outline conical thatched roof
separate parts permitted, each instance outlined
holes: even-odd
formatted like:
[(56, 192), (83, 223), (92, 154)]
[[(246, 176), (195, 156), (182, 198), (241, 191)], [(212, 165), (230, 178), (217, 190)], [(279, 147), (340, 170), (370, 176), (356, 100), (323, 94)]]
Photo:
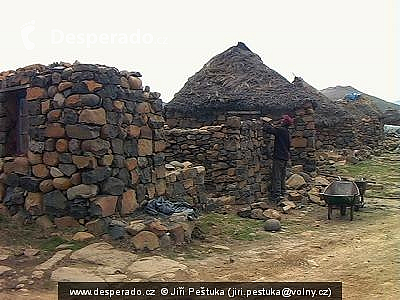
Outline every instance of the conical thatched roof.
[(277, 115), (283, 113), (292, 112), (297, 108), (302, 107), (306, 101), (310, 101), (310, 95), (302, 89), (297, 88), (277, 72), (266, 66), (258, 55), (254, 53), (241, 42), (214, 57), (208, 62), (194, 76), (190, 77), (183, 87), (166, 106), (167, 115), (176, 112), (186, 116), (216, 115), (221, 112), (234, 111), (259, 111), (263, 114)]
[(306, 92), (312, 95), (315, 105), (315, 115), (316, 125), (320, 127), (331, 127), (341, 122), (353, 120), (355, 118), (340, 105), (338, 103), (331, 100), (319, 91), (305, 81), (300, 77), (295, 76), (293, 83), (297, 88), (302, 89)]

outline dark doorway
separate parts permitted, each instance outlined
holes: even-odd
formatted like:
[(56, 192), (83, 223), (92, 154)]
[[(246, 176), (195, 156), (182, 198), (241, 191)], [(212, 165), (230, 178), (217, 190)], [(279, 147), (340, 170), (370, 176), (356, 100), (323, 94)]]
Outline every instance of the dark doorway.
[(2, 141), (4, 144), (4, 156), (10, 156), (24, 154), (27, 152), (29, 139), (28, 130), (27, 107), (25, 98), (26, 96), (26, 89), (18, 89), (18, 90), (3, 92), (1, 96), (2, 100), (0, 104), (2, 106), (0, 110), (3, 114), (0, 124), (0, 129), (2, 136)]

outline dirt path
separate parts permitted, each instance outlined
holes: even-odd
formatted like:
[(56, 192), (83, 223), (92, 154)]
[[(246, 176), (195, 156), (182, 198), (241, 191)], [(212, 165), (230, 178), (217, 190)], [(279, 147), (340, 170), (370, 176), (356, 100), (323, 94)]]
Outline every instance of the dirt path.
[(361, 213), (357, 213), (355, 221), (350, 222), (346, 219), (338, 219), (328, 222), (324, 220), (326, 209), (317, 209), (320, 221), (314, 222), (308, 219), (307, 225), (301, 224), (299, 229), (301, 233), (292, 234), (289, 230), (268, 241), (249, 242), (231, 245), (229, 253), (219, 254), (203, 260), (190, 261), (190, 265), (200, 272), (200, 281), (343, 281), (344, 299), (400, 299), (400, 222), (399, 217), (400, 207), (399, 202), (379, 201), (379, 206), (385, 206), (378, 214), (373, 204)]
[[(260, 240), (250, 241), (227, 240), (218, 235), (211, 237), (211, 241), (196, 242), (174, 258), (198, 272), (198, 281), (343, 281), (344, 299), (400, 299), (400, 200), (392, 199), (380, 199), (369, 196), (366, 200), (367, 206), (355, 214), (354, 221), (350, 222), (348, 216), (342, 218), (336, 210), (333, 220), (328, 221), (326, 216), (327, 208), (314, 205), (290, 211), (282, 220), (283, 231), (275, 233), (267, 233), (260, 228), (258, 233), (264, 237)], [(31, 299), (43, 299), (48, 300), (57, 298), (54, 290), (33, 290), (28, 292), (20, 291), (16, 293), (0, 293), (0, 299), (24, 300)], [(398, 169), (394, 168), (390, 171), (382, 173), (377, 181), (390, 185), (391, 195), (400, 196), (398, 190), (400, 181)], [(391, 155), (377, 162), (389, 165), (400, 162), (400, 156)], [(189, 253), (198, 253), (195, 257), (190, 257)], [(214, 248), (215, 244), (226, 247)]]

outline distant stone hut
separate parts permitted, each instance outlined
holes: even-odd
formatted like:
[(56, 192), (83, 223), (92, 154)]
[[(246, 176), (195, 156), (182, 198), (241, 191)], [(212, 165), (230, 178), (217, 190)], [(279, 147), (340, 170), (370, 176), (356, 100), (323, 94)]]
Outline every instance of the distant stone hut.
[(383, 138), (383, 125), (385, 121), (378, 107), (374, 104), (372, 100), (362, 94), (357, 100), (351, 101), (343, 99), (333, 101), (299, 77), (295, 77), (293, 84), (314, 96), (316, 129), (316, 148), (336, 148), (341, 149), (345, 148), (358, 149), (364, 146), (376, 147)]
[(143, 89), (139, 72), (120, 72), (115, 68), (98, 65), (84, 64), (62, 64), (47, 66), (35, 65), (12, 71), (0, 73), (0, 193), (3, 203), (12, 214), (22, 211), (32, 216), (48, 215), (52, 217), (72, 216), (77, 219), (88, 219), (98, 216), (103, 217), (118, 213), (125, 216), (135, 210), (143, 201), (166, 193), (164, 152), (165, 144), (163, 129), (162, 103), (159, 93), (151, 92), (148, 87)]
[(357, 122), (355, 116), (349, 112), (343, 107), (337, 103), (331, 100), (319, 91), (306, 82), (300, 77), (295, 77), (293, 83), (296, 87), (305, 91), (312, 97), (315, 105), (315, 116), (316, 138), (316, 149), (336, 148), (340, 149), (345, 148), (353, 148), (356, 144), (357, 137), (355, 129), (355, 125)]

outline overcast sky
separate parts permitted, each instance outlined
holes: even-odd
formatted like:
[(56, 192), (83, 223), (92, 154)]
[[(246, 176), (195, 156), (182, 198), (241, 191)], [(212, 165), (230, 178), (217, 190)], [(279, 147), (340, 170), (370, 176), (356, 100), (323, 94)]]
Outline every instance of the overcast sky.
[(261, 56), (264, 63), (292, 81), (294, 74), (301, 77), (318, 89), (339, 85), (350, 85), (366, 93), (391, 101), (400, 100), (400, 6), (396, 0), (344, 0), (324, 1), (318, 0), (232, 1), (218, 0), (186, 1), (157, 1), (153, 0), (129, 1), (40, 1), (2, 1), (0, 14), (1, 24), (0, 70), (13, 69), (35, 63), (49, 64), (55, 61), (98, 63), (116, 67), (121, 70), (133, 70), (142, 72), (144, 83), (150, 86), (152, 90), (161, 92), (164, 101), (169, 101), (185, 82), (213, 56), (242, 41), (254, 52)]

